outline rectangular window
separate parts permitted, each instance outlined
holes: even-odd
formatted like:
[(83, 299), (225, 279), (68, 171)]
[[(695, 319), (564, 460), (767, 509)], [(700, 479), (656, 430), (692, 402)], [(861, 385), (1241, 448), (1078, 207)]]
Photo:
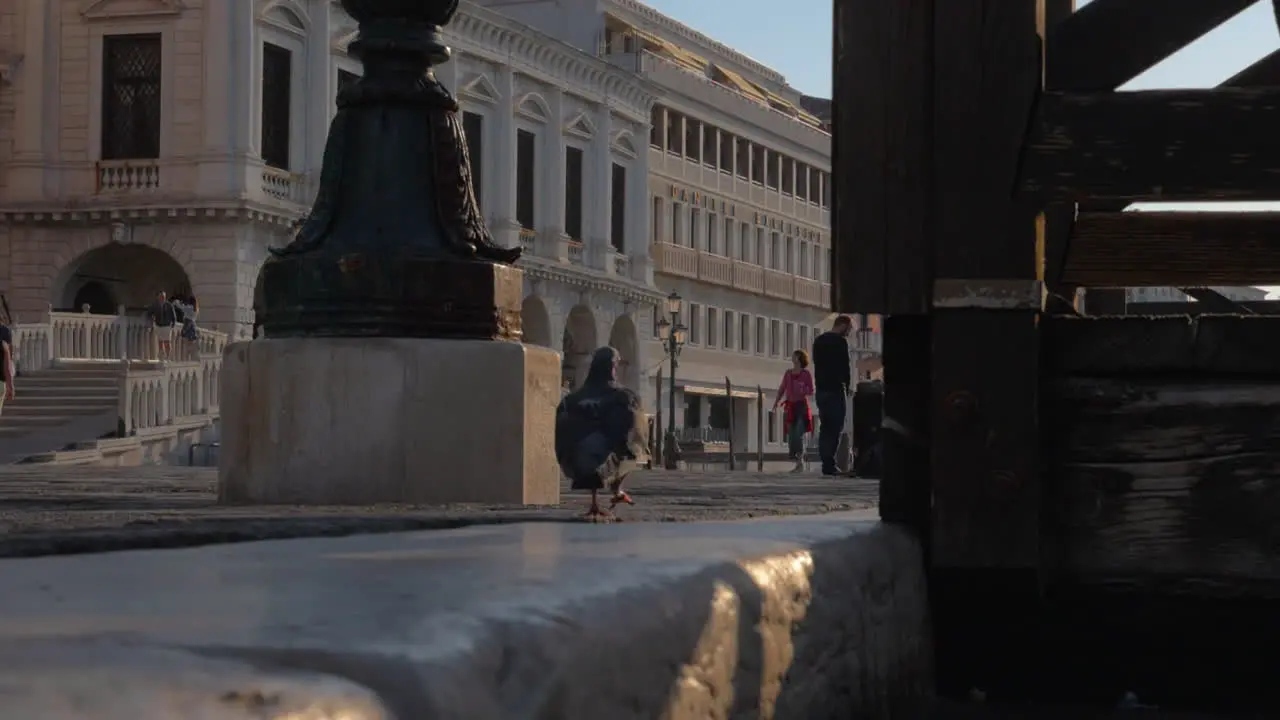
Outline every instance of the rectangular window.
[(627, 186), (626, 188), (627, 171), (624, 166), (615, 163), (612, 165), (611, 196), (610, 240), (614, 249), (619, 253), (625, 253), (626, 201)]
[(483, 116), (469, 112), (464, 112), (462, 122), (467, 148), (473, 192), (478, 204), (483, 205), (483, 184), (482, 180), (483, 158)]
[(726, 349), (732, 350), (735, 346), (734, 338), (735, 322), (734, 312), (730, 310), (723, 310), (722, 346)]
[(516, 182), (517, 186), (516, 219), (522, 228), (534, 231), (536, 218), (535, 213), (536, 142), (535, 133), (523, 130), (517, 130)]
[(766, 188), (776, 190), (779, 186), (779, 155), (775, 152), (768, 152), (766, 159)]
[(706, 225), (706, 250), (711, 253), (720, 254), (719, 242), (716, 236), (716, 230), (718, 226), (718, 216), (712, 213), (708, 213)]
[(716, 165), (718, 158), (717, 138), (718, 130), (712, 127), (703, 125), (703, 141), (702, 160), (705, 164), (714, 168)]
[(270, 43), (264, 43), (262, 62), (261, 145), (261, 152), (264, 163), (269, 166), (281, 169), (289, 169), (290, 149), (290, 129), (292, 54), (289, 50)]
[(731, 172), (734, 166), (735, 146), (736, 138), (730, 134), (720, 131), (719, 162), (719, 169), (723, 172)]
[(737, 177), (744, 180), (748, 179), (748, 174), (750, 167), (752, 151), (750, 144), (745, 140), (740, 138), (736, 140), (735, 159), (735, 173)]
[(751, 316), (747, 314), (741, 314), (739, 321), (738, 347), (741, 352), (749, 352), (751, 348), (750, 342), (751, 332)]
[(160, 34), (106, 36), (103, 40), (103, 78), (101, 160), (157, 159), (160, 151), (162, 58)]
[(770, 337), (769, 350), (770, 354), (776, 356), (781, 354), (781, 342), (780, 321), (776, 319), (770, 321)]
[(750, 225), (744, 222), (740, 227), (740, 237), (739, 260), (746, 262), (751, 262), (752, 255), (751, 252), (751, 232)]
[(701, 212), (700, 208), (692, 208), (690, 212), (690, 220), (689, 247), (696, 249), (704, 249), (702, 235)]
[(807, 200), (809, 196), (809, 175), (810, 169), (803, 164), (797, 163), (796, 170), (796, 197), (801, 200)]
[(680, 203), (673, 202), (671, 206), (671, 243), (675, 245), (680, 245), (684, 244), (684, 228), (682, 220), (684, 206)]
[(773, 410), (769, 410), (766, 415), (767, 429), (767, 443), (773, 443), (777, 442), (777, 413)]
[(663, 201), (661, 197), (654, 196), (652, 208), (652, 242), (665, 242), (662, 232), (664, 223)]
[(829, 174), (821, 174), (821, 207), (827, 210), (830, 206), (831, 176)]
[(769, 261), (769, 268), (777, 270), (782, 269), (781, 264), (781, 240), (780, 233), (775, 231), (771, 233), (770, 238)]
[(790, 158), (783, 158), (782, 165), (781, 189), (784, 195), (794, 195), (794, 184), (795, 162)]
[(355, 73), (345, 70), (339, 69), (337, 73), (337, 95), (341, 95), (343, 91), (352, 86), (357, 82), (360, 76)]
[(801, 241), (800, 246), (800, 250), (799, 269), (798, 274), (804, 277), (812, 277), (810, 270), (810, 246), (808, 241)]
[(763, 266), (767, 259), (767, 251), (765, 245), (765, 229), (762, 227), (756, 227), (756, 244), (754, 257), (756, 264)]
[(766, 152), (764, 148), (754, 144), (751, 149), (751, 181), (757, 184), (763, 184), (765, 174)]
[(732, 257), (734, 250), (734, 231), (736, 227), (736, 223), (731, 217), (724, 220), (722, 244), (723, 242), (724, 254), (728, 257)]
[(808, 173), (808, 193), (807, 197), (809, 202), (816, 204), (819, 198), (820, 172), (813, 168), (809, 168)]
[(755, 320), (755, 352), (762, 355), (765, 351), (765, 343), (767, 335), (766, 322), (765, 318), (757, 316)]
[(706, 343), (707, 347), (716, 347), (720, 345), (719, 333), (721, 329), (717, 309), (709, 307), (706, 311)]
[(700, 139), (702, 124), (696, 120), (686, 118), (685, 123), (685, 135), (684, 150), (687, 158), (696, 162), (700, 160), (701, 154), (701, 144)]
[(581, 241), (583, 237), (583, 196), (584, 188), (583, 181), (584, 159), (582, 150), (575, 147), (567, 147), (565, 151), (565, 233), (574, 240)]
[(794, 250), (794, 237), (788, 236), (785, 241), (784, 270), (789, 273), (795, 272), (794, 259), (795, 255)]
[(702, 340), (702, 306), (695, 303), (690, 303), (689, 310), (688, 341), (691, 344), (701, 344)]
[(797, 349), (799, 349), (795, 343), (795, 327), (794, 323), (789, 322), (785, 324), (784, 335), (784, 352), (789, 355)]
[(650, 140), (651, 146), (660, 148), (662, 143), (664, 126), (664, 107), (656, 105), (652, 108), (651, 119), (651, 125)]
[(668, 152), (679, 155), (683, 153), (683, 117), (676, 113), (668, 109), (666, 113), (666, 137), (667, 143), (666, 148)]

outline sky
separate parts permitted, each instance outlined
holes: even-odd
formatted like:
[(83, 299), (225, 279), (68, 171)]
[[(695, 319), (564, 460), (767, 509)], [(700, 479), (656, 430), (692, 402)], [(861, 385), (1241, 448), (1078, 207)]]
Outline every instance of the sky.
[[(781, 72), (792, 86), (807, 94), (831, 97), (831, 40), (832, 0), (788, 0), (786, 12), (778, 13), (778, 3), (770, 0), (645, 0), (649, 5)], [(1126, 85), (1123, 90), (1193, 88), (1213, 87), (1280, 46), (1280, 38), (1269, 0), (1262, 0)], [(1144, 209), (1175, 210), (1280, 210), (1280, 203), (1163, 203), (1143, 205)], [(1275, 296), (1280, 292), (1279, 286), (1266, 288)], [(1079, 0), (1080, 7), (1090, 0)]]

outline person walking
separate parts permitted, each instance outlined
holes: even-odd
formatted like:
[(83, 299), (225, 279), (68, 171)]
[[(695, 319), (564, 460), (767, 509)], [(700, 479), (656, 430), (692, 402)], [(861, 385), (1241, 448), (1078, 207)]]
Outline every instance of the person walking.
[(155, 303), (147, 311), (152, 321), (157, 344), (157, 353), (160, 360), (170, 360), (171, 358), (174, 328), (178, 321), (177, 310), (169, 300), (165, 291), (157, 292)]
[(8, 325), (8, 320), (4, 319), (0, 324), (0, 411), (2, 411), (6, 400), (12, 400), (15, 394), (14, 385), (15, 368), (12, 333)]
[(815, 401), (819, 415), (819, 451), (823, 476), (834, 476), (839, 474), (836, 462), (836, 456), (846, 417), (846, 401), (851, 383), (851, 374), (849, 348), (847, 339), (852, 329), (852, 319), (846, 315), (840, 315), (835, 320), (831, 330), (823, 333), (814, 339), (812, 357), (815, 368)]
[(806, 436), (813, 430), (812, 412), (810, 408), (809, 399), (815, 392), (813, 379), (808, 368), (810, 364), (809, 353), (802, 349), (793, 351), (793, 367), (785, 371), (775, 397), (774, 410), (782, 403), (784, 410), (784, 429), (788, 441), (789, 457), (795, 460), (794, 472), (803, 472), (805, 468), (804, 457)]

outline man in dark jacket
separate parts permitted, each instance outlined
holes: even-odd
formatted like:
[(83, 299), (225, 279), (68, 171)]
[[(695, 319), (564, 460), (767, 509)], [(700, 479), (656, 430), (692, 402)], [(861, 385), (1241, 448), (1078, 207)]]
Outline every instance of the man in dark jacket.
[(836, 456), (846, 417), (846, 400), (851, 384), (851, 374), (849, 348), (847, 338), (853, 328), (850, 316), (842, 315), (836, 318), (830, 331), (820, 334), (813, 342), (813, 360), (815, 371), (815, 401), (819, 414), (819, 451), (823, 475), (832, 476), (837, 475)]

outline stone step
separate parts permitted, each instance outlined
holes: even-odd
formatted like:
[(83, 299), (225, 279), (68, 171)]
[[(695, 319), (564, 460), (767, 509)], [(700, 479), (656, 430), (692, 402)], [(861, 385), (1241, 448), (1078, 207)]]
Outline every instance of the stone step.
[(92, 386), (118, 386), (120, 380), (119, 376), (112, 377), (84, 376), (73, 374), (66, 375), (60, 374), (47, 374), (49, 375), (17, 376), (18, 386), (26, 385), (35, 387), (69, 385)]
[(25, 428), (48, 427), (65, 424), (81, 416), (77, 415), (67, 414), (48, 416), (31, 415), (23, 416), (15, 415), (5, 412), (0, 418), (0, 428)]
[(59, 392), (53, 388), (46, 392), (39, 392), (29, 391), (20, 387), (16, 399), (6, 403), (2, 414), (6, 413), (11, 409), (21, 407), (64, 407), (68, 406), (79, 407), (92, 406), (95, 411), (108, 408), (118, 403), (118, 390), (75, 393)]
[(95, 385), (71, 384), (27, 384), (20, 381), (16, 385), (16, 392), (29, 396), (47, 395), (70, 396), (80, 395), (96, 397), (104, 397), (110, 395), (119, 396), (119, 386), (111, 384)]
[(97, 414), (113, 406), (115, 402), (110, 403), (51, 405), (29, 404), (10, 404), (5, 406), (0, 417), (0, 424), (5, 418), (16, 417), (60, 417), (69, 418), (87, 414)]

